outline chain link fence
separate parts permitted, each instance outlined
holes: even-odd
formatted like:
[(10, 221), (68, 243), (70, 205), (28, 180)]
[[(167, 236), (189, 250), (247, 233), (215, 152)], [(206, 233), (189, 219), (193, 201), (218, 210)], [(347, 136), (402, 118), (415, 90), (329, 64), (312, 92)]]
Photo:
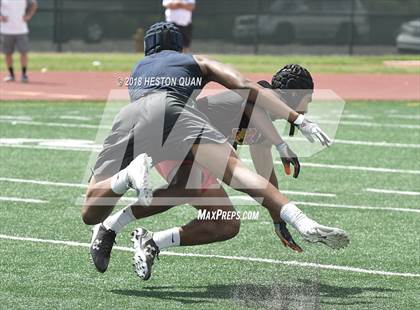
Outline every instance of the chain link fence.
[[(403, 24), (420, 18), (420, 1), (415, 0), (254, 0), (198, 0), (193, 19), (193, 51), (201, 53), (306, 54), (390, 54), (398, 51), (396, 39), (404, 29)], [(146, 28), (153, 23), (164, 19), (164, 11), (160, 0), (39, 0), (39, 11), (30, 24), (33, 50), (44, 51), (129, 52), (135, 50), (135, 33), (138, 40)], [(415, 28), (410, 35), (420, 38), (420, 30)]]

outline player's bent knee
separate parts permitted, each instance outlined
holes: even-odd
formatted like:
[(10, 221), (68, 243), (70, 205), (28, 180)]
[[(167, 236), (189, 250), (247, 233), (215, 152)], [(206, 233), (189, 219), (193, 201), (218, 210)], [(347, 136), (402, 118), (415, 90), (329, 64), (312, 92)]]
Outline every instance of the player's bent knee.
[(83, 221), (86, 225), (96, 225), (97, 223), (97, 221), (95, 221), (95, 218), (91, 216), (91, 214), (85, 209), (87, 208), (83, 208), (81, 212), (81, 216)]
[(89, 225), (94, 225), (98, 223), (95, 223), (94, 219), (90, 216), (89, 215), (86, 211), (82, 210), (82, 212), (81, 216), (84, 223), (84, 224)]
[(228, 225), (229, 229), (227, 233), (227, 235), (229, 238), (230, 239), (235, 237), (239, 233), (240, 229), (240, 220), (238, 219), (234, 219), (236, 220), (230, 221)]
[(102, 222), (104, 218), (102, 217), (98, 217), (96, 213), (91, 211), (89, 207), (85, 205), (82, 209), (81, 211), (81, 215), (83, 222), (87, 225), (94, 225), (98, 224)]
[(231, 220), (217, 221), (216, 224), (216, 228), (218, 236), (222, 242), (223, 241), (228, 240), (233, 238), (239, 233), (240, 229), (240, 220), (238, 219), (233, 219)]

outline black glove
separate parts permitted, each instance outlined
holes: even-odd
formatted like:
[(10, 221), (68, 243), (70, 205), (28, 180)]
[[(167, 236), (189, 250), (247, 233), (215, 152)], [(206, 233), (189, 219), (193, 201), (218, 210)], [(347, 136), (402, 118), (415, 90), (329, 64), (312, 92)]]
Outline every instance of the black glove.
[(288, 230), (284, 221), (279, 222), (281, 223), (275, 224), (274, 223), (276, 233), (285, 247), (288, 247), (297, 252), (303, 252), (303, 250), (293, 239), (293, 238)]
[(291, 173), (290, 164), (294, 165), (294, 169), (293, 178), (297, 178), (300, 172), (300, 164), (297, 156), (289, 147), (284, 141), (282, 144), (276, 145), (276, 149), (277, 149), (280, 155), (284, 168), (286, 175), (290, 175)]

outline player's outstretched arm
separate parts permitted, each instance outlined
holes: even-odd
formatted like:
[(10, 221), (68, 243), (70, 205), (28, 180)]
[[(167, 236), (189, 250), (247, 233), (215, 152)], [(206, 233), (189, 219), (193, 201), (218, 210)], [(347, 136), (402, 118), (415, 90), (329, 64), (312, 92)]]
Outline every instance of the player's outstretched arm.
[(255, 105), (250, 112), (248, 116), (252, 125), (258, 129), (262, 133), (266, 139), (274, 145), (278, 145), (284, 143), (284, 141), (273, 124), (273, 122), (270, 118), (266, 111)]
[(293, 177), (296, 178), (298, 177), (300, 170), (300, 164), (297, 156), (290, 148), (287, 144), (281, 137), (276, 129), (267, 113), (259, 107), (255, 106), (250, 116), (251, 122), (258, 130), (262, 132), (265, 137), (274, 145), (279, 153), (281, 159), (283, 164), (286, 175), (291, 175), (291, 170), (290, 166), (293, 165), (294, 169)]
[(274, 168), (274, 164), (272, 155), (271, 150), (271, 145), (265, 144), (254, 144), (249, 146), (250, 153), (253, 164), (257, 173), (269, 181), (274, 187), (278, 188), (278, 180), (275, 173)]
[(193, 55), (196, 61), (207, 80), (216, 82), (224, 86), (229, 89), (236, 91), (242, 96), (245, 95), (238, 90), (248, 89), (250, 91), (248, 100), (265, 110), (282, 119), (286, 119), (297, 126), (302, 133), (310, 142), (314, 142), (316, 137), (323, 145), (329, 146), (332, 143), (330, 139), (317, 124), (309, 121), (302, 115), (293, 110), (284, 103), (277, 95), (274, 91), (264, 88), (257, 83), (249, 80), (231, 66), (207, 58), (203, 56), (199, 56)]
[[(229, 89), (236, 91), (243, 97), (244, 93), (239, 91), (246, 89), (250, 91), (248, 98), (244, 98), (270, 112), (280, 118), (289, 120), (290, 123), (297, 119), (298, 113), (294, 111), (289, 107), (271, 90), (265, 89), (257, 83), (250, 80), (245, 77), (231, 66), (202, 56), (195, 56), (194, 57), (203, 73), (206, 76), (207, 80), (216, 82), (224, 86)], [(262, 96), (259, 99), (258, 96)]]
[[(273, 158), (271, 152), (271, 145), (250, 145), (250, 151), (252, 160), (257, 173), (267, 179), (274, 187), (278, 188), (278, 182), (274, 168)], [(286, 223), (280, 218), (278, 218), (278, 214), (269, 212), (271, 217), (272, 217), (276, 234), (280, 239), (282, 243), (285, 247), (288, 247), (297, 252), (303, 252), (302, 248), (295, 242), (292, 236), (287, 228)]]

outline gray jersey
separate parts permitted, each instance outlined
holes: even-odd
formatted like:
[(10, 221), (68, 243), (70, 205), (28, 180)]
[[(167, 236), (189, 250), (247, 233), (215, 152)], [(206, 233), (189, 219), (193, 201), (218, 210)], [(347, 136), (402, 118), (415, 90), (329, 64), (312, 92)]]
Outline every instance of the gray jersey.
[(231, 144), (255, 144), (262, 143), (265, 139), (261, 132), (256, 128), (250, 124), (250, 116), (253, 108), (253, 104), (249, 103), (238, 94), (232, 91), (226, 91), (212, 96), (205, 97), (197, 101), (196, 106), (197, 109), (209, 118), (211, 125), (213, 126), (224, 135), (226, 136)]

